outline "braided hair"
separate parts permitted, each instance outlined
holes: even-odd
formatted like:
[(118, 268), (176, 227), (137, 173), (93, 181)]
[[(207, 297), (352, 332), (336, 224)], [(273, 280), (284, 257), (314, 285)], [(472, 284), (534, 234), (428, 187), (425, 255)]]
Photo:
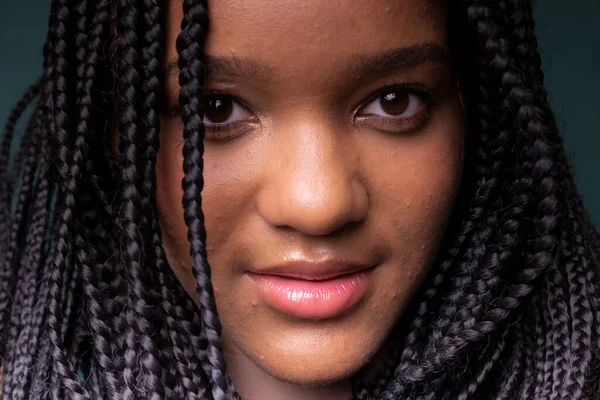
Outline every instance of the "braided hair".
[[(157, 217), (155, 170), (159, 144), (164, 29), (164, 0), (53, 0), (44, 55), (44, 72), (11, 111), (0, 142), (0, 357), (3, 399), (199, 399), (222, 400), (239, 398), (227, 371), (221, 343), (221, 331), (207, 259), (202, 197), (203, 179), (203, 47), (208, 21), (206, 0), (183, 0), (184, 17), (178, 41), (181, 116), (184, 123), (183, 204), (199, 307), (184, 290), (168, 264)], [(530, 0), (451, 0), (449, 9), (452, 50), (467, 112), (466, 165), (458, 200), (436, 263), (390, 336), (393, 345), (371, 380), (358, 373), (352, 378), (354, 399), (520, 399), (524, 400), (595, 399), (600, 391), (600, 238), (583, 207), (544, 87)], [(11, 156), (17, 122), (29, 106), (34, 110), (15, 156)], [(116, 109), (119, 142), (117, 155), (112, 151), (107, 121)]]

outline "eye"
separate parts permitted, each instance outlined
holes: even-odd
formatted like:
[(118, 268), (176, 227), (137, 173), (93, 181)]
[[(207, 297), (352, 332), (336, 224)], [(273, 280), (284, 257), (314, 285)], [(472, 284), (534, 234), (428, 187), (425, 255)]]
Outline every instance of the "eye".
[(216, 125), (227, 125), (246, 120), (252, 120), (253, 114), (240, 104), (234, 100), (232, 96), (222, 95), (217, 96), (209, 96), (205, 98), (204, 107), (204, 124), (208, 127)]
[(366, 125), (381, 131), (393, 133), (399, 133), (412, 132), (423, 127), (427, 122), (429, 117), (431, 105), (435, 96), (433, 92), (427, 88), (418, 86), (420, 87), (412, 87), (392, 88), (381, 91), (373, 97), (358, 111), (357, 115), (359, 123)]
[(394, 117), (403, 117), (408, 118), (418, 112), (425, 107), (425, 101), (420, 96), (404, 91), (397, 90), (384, 93), (378, 96), (370, 103), (365, 107), (361, 113), (363, 115), (378, 115)]

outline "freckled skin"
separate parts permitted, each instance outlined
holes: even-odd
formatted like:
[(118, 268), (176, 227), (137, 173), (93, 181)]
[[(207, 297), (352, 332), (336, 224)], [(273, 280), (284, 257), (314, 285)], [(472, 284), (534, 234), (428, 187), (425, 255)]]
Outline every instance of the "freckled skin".
[[(210, 29), (205, 48), (206, 55), (258, 60), (286, 79), (275, 79), (271, 82), (235, 82), (224, 86), (208, 80), (205, 88), (227, 89), (250, 105), (259, 122), (229, 142), (206, 139), (203, 202), (208, 239), (207, 246), (230, 371), (240, 391), (245, 384), (236, 376), (251, 368), (282, 381), (308, 385), (342, 381), (365, 365), (379, 350), (433, 261), (454, 202), (461, 175), (463, 127), (461, 105), (450, 67), (424, 65), (394, 75), (359, 83), (345, 69), (354, 55), (367, 55), (426, 42), (435, 43), (448, 50), (445, 14), (440, 2), (417, 0), (372, 0), (367, 6), (354, 0), (307, 1), (222, 0), (209, 2)], [(254, 283), (244, 273), (249, 266), (262, 267), (282, 262), (286, 255), (296, 252), (312, 258), (329, 255), (379, 263), (366, 296), (356, 307), (340, 317), (320, 321), (296, 319), (279, 313), (265, 305)], [(191, 270), (182, 205), (182, 123), (178, 115), (162, 117), (161, 140), (157, 169), (157, 200), (168, 260), (186, 289), (195, 297), (195, 282)], [(363, 100), (390, 83), (420, 83), (441, 88), (443, 99), (432, 109), (429, 121), (414, 132), (389, 133), (355, 123), (348, 105)], [(177, 58), (175, 43), (182, 15), (179, 1), (169, 1), (165, 63)], [(174, 101), (179, 87), (176, 74), (165, 82), (166, 98)]]

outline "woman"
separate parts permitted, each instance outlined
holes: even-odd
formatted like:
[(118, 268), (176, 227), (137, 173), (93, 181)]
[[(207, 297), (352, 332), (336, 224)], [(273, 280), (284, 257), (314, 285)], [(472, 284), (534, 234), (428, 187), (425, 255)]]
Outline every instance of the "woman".
[[(0, 322), (3, 398), (16, 399), (588, 399), (597, 398), (600, 327), (599, 238), (581, 203), (545, 93), (530, 0), (374, 1), (367, 4), (350, 0), (297, 2), (169, 0), (54, 0), (44, 54), (44, 74), (11, 113), (1, 145)], [(15, 122), (34, 99), (34, 112), (14, 162), (9, 162)]]

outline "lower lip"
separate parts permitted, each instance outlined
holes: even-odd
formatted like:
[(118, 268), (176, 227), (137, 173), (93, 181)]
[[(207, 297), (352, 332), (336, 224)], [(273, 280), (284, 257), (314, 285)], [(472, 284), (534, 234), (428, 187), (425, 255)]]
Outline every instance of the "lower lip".
[(336, 317), (341, 315), (356, 305), (365, 295), (369, 286), (373, 268), (324, 280), (315, 281), (291, 278), (277, 275), (259, 274), (250, 274), (251, 278), (256, 282), (265, 302), (278, 311), (291, 316), (306, 319), (324, 319)]

